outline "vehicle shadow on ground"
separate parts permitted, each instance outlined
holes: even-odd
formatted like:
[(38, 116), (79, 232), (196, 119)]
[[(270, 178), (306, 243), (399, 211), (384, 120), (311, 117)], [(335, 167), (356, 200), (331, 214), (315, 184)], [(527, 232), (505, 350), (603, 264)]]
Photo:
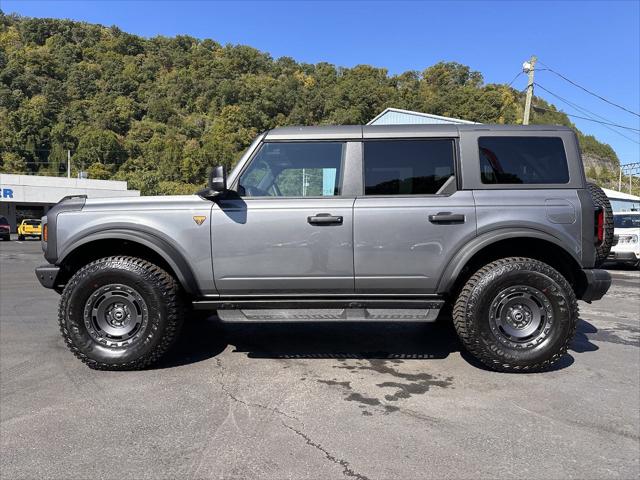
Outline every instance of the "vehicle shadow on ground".
[[(215, 357), (232, 344), (235, 352), (245, 353), (249, 358), (290, 359), (443, 359), (458, 351), (468, 363), (480, 369), (488, 369), (463, 350), (450, 319), (442, 318), (436, 323), (402, 322), (312, 323), (226, 323), (213, 316), (208, 318), (192, 318), (185, 323), (180, 339), (174, 348), (157, 367), (167, 368), (199, 362)], [(598, 346), (592, 343), (587, 335), (597, 333), (597, 328), (590, 323), (580, 319), (575, 337), (569, 351), (579, 353), (598, 351)], [(561, 370), (574, 364), (573, 356), (569, 353), (553, 366), (551, 370)]]

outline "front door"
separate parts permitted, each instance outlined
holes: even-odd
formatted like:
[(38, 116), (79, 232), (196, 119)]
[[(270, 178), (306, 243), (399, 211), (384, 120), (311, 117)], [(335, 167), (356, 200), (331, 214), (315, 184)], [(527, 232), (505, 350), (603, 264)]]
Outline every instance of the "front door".
[(353, 197), (342, 197), (342, 181), (344, 170), (346, 143), (331, 141), (303, 142), (267, 142), (262, 145), (245, 170), (240, 174), (237, 191), (216, 202), (212, 210), (211, 232), (214, 278), (218, 292), (225, 295), (268, 294), (352, 293), (354, 289), (353, 266)]
[(476, 234), (476, 216), (472, 191), (456, 191), (455, 148), (454, 139), (417, 139), (412, 140), (369, 140), (364, 142), (364, 195), (357, 198), (354, 207), (354, 256), (356, 293), (399, 294), (427, 294), (434, 293), (443, 270), (453, 254)]

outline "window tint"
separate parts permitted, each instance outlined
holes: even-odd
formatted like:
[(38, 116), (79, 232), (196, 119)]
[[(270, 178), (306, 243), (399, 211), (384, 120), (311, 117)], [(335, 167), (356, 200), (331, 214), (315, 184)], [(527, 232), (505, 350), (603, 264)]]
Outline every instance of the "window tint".
[(482, 184), (539, 184), (568, 183), (569, 177), (566, 156), (562, 139), (557, 137), (479, 137), (479, 149)]
[(336, 142), (275, 142), (264, 144), (261, 148), (239, 180), (239, 194), (246, 197), (264, 196), (287, 197), (333, 196), (341, 194), (340, 189), (344, 143)]
[(453, 141), (442, 139), (428, 140), (369, 141), (364, 144), (365, 195), (394, 195), (435, 194), (454, 173)]
[(38, 226), (42, 223), (38, 220), (26, 220), (23, 222), (27, 225), (34, 226)]
[(4, 217), (0, 217), (0, 225), (7, 225), (9, 224), (8, 220)]

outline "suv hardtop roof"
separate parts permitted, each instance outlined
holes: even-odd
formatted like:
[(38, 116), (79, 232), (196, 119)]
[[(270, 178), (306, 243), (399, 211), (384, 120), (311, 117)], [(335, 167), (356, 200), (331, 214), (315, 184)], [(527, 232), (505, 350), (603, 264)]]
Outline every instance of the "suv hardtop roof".
[(508, 125), (486, 124), (455, 125), (451, 124), (409, 124), (405, 125), (356, 125), (292, 126), (275, 128), (266, 132), (264, 141), (293, 140), (329, 140), (333, 139), (348, 140), (358, 140), (370, 138), (404, 138), (427, 137), (458, 137), (460, 132), (475, 131), (516, 131), (520, 132), (527, 131), (535, 132), (546, 131), (555, 131), (562, 132), (572, 130), (568, 127), (551, 125)]

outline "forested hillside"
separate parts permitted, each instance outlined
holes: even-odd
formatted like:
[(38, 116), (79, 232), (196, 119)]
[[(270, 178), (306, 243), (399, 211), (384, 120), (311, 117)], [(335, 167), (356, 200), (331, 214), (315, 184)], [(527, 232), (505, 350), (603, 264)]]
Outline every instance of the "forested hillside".
[[(144, 38), (126, 33), (117, 28), (63, 20), (24, 18), (0, 14), (0, 171), (58, 174), (66, 170), (66, 149), (72, 150), (73, 169), (87, 170), (91, 178), (111, 178), (128, 180), (130, 186), (147, 194), (170, 193), (191, 193), (204, 184), (208, 167), (218, 164), (232, 165), (257, 133), (276, 126), (298, 124), (364, 124), (386, 107), (395, 107), (489, 123), (520, 123), (522, 116), (523, 94), (503, 84), (485, 84), (481, 73), (457, 63), (438, 63), (420, 72), (412, 71), (390, 76), (386, 69), (363, 65), (345, 69), (328, 63), (306, 64), (285, 57), (276, 59), (247, 45), (222, 45), (211, 39), (202, 40), (186, 36)], [(619, 163), (613, 148), (579, 132), (583, 152), (613, 166)], [(532, 123), (572, 125), (567, 116), (537, 97), (534, 103), (552, 112), (533, 111)]]

